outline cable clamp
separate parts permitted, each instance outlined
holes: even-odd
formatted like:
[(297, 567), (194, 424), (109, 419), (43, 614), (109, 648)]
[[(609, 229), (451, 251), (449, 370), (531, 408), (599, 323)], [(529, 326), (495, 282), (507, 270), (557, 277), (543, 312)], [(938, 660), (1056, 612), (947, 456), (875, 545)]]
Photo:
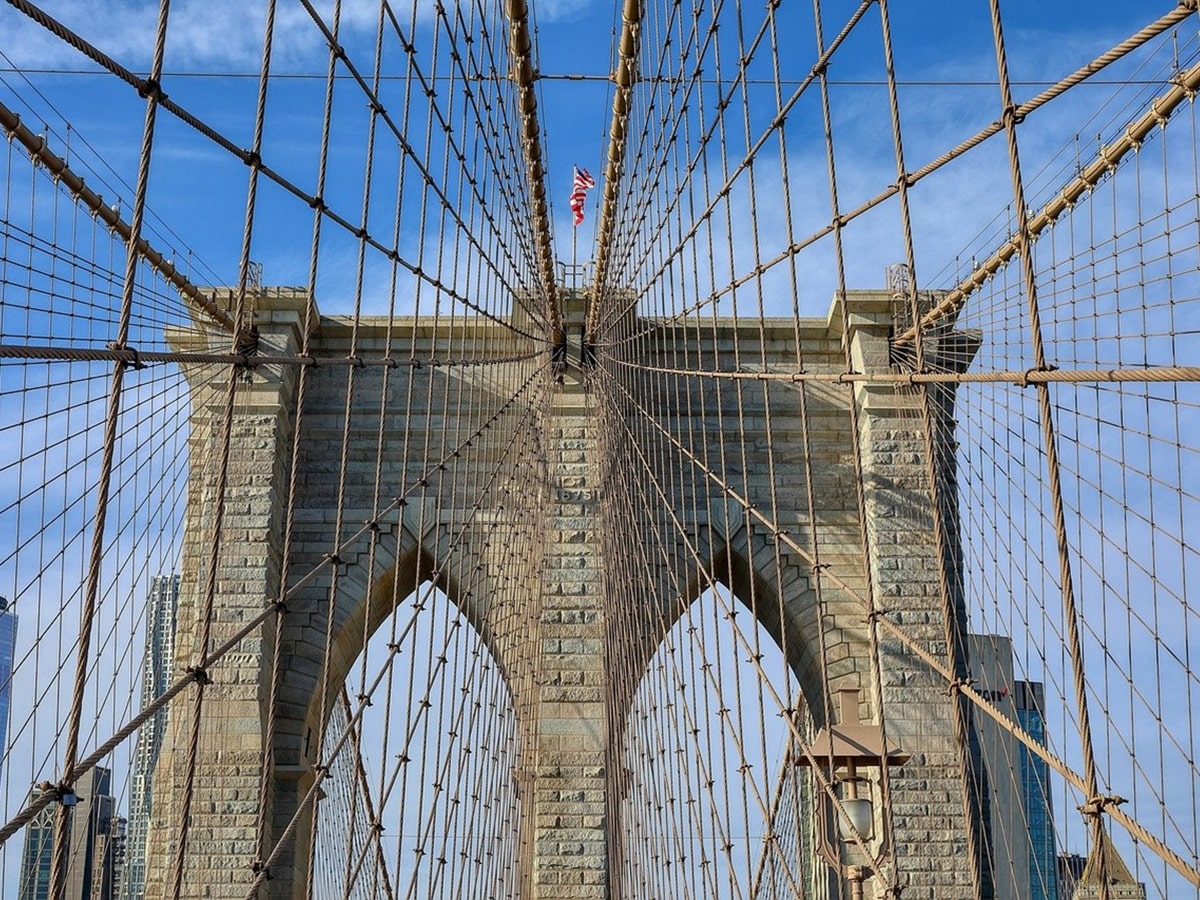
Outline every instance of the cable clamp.
[(944, 693), (948, 696), (953, 697), (960, 695), (964, 687), (974, 687), (974, 679), (970, 678), (956, 678), (949, 682)]
[(1031, 367), (1023, 371), (1021, 375), (1020, 387), (1029, 387), (1031, 383), (1038, 383), (1031, 380), (1031, 376), (1035, 373), (1047, 373), (1057, 371), (1059, 367), (1051, 364), (1040, 367)]
[(1086, 817), (1097, 817), (1106, 811), (1108, 807), (1117, 807), (1129, 801), (1118, 795), (1096, 795), (1077, 808)]
[(166, 92), (162, 92), (161, 83), (158, 79), (148, 78), (143, 80), (137, 90), (138, 95), (144, 99), (152, 99), (156, 102), (161, 102), (167, 98)]
[(67, 807), (72, 807), (78, 804), (78, 796), (73, 785), (64, 782), (54, 783), (45, 780), (36, 786), (45, 794), (51, 794), (53, 800)]
[(236, 364), (240, 367), (248, 367), (253, 365), (250, 358), (258, 355), (260, 347), (260, 333), (257, 325), (251, 325), (238, 331), (235, 343), (235, 352), (239, 356), (244, 358)]
[(1019, 107), (1015, 104), (1011, 104), (1004, 109), (1002, 116), (1002, 123), (1007, 127), (1010, 123), (1015, 126), (1021, 124), (1025, 119), (1025, 115), (1017, 112)]
[(127, 345), (122, 345), (117, 342), (112, 342), (107, 345), (109, 349), (122, 354), (122, 358), (132, 368), (136, 370), (141, 370), (145, 368), (145, 364), (141, 359), (139, 351), (135, 348)]
[(209, 675), (206, 668), (199, 666), (190, 666), (185, 669), (187, 674), (191, 675), (194, 681), (201, 685), (210, 685), (213, 683), (212, 679)]

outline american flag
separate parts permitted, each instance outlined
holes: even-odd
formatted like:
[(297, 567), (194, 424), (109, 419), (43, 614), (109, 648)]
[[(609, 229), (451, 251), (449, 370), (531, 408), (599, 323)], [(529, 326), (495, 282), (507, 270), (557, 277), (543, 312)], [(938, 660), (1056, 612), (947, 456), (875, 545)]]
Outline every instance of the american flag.
[(576, 227), (584, 221), (584, 206), (586, 199), (587, 191), (595, 186), (595, 181), (586, 169), (581, 169), (576, 166), (574, 170), (573, 187), (569, 202), (573, 215), (573, 223)]

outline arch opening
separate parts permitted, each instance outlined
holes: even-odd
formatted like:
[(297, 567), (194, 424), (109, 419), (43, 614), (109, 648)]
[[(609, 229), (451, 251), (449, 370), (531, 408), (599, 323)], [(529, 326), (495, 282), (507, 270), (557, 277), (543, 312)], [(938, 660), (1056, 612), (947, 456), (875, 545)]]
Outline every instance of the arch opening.
[[(320, 757), (330, 767), (312, 830), (310, 897), (517, 898), (519, 889), (515, 873), (520, 833), (520, 805), (512, 773), (518, 767), (521, 743), (514, 702), (504, 673), (480, 632), (450, 595), (429, 580), (423, 580), (386, 615), (367, 614), (371, 631), (332, 697)], [(418, 578), (427, 578), (429, 568), (418, 568)]]
[(787, 719), (804, 719), (803, 728), (813, 727), (795, 661), (786, 659), (777, 640), (736, 591), (716, 582), (682, 610), (657, 647), (633, 696), (625, 726), (619, 820), (623, 831), (619, 874), (624, 896), (645, 898), (690, 897), (720, 898), (821, 897), (818, 867), (812, 866), (811, 789), (795, 768), (792, 735)]

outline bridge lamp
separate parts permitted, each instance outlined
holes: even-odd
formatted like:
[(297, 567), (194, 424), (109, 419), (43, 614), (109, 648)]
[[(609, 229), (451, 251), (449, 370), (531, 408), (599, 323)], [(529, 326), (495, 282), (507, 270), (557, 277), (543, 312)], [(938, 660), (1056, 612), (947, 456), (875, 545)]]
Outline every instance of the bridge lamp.
[[(869, 796), (860, 796), (860, 786), (870, 781), (859, 770), (903, 765), (911, 756), (885, 740), (881, 726), (862, 722), (858, 713), (858, 689), (838, 690), (840, 724), (823, 727), (809, 744), (810, 754), (798, 757), (796, 765), (812, 765), (835, 773), (840, 795), (837, 804), (832, 803), (824, 791), (818, 792), (818, 822), (836, 822), (838, 835), (843, 845), (865, 844), (873, 838), (874, 808)], [(890, 848), (882, 842), (870, 850), (869, 866), (846, 864), (844, 850), (829, 840), (829, 828), (821, 828), (818, 837), (818, 850), (827, 863), (851, 882), (852, 898), (863, 897), (863, 881), (889, 856)]]
[[(847, 796), (841, 798), (841, 806), (838, 817), (839, 831), (844, 842), (852, 843), (858, 838), (869, 840), (873, 835), (874, 810), (870, 799)], [(841, 780), (846, 786), (847, 794), (857, 790), (854, 781), (862, 780), (856, 777), (852, 780), (848, 777)]]

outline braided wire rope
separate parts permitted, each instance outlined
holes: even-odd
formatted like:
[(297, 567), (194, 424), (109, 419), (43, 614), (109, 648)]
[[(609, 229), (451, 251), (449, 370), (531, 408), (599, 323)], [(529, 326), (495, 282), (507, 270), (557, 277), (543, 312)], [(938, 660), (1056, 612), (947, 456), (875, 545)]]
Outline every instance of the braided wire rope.
[[(15, 634), (1, 775), (0, 894), (32, 889), (30, 861), (47, 854), (51, 896), (89, 878), (110, 895), (376, 897), (741, 897), (1056, 896), (1091, 885), (1099, 898), (1200, 890), (1196, 797), (1194, 695), (1196, 456), (1197, 163), (1195, 2), (1154, 11), (1069, 65), (1036, 70), (999, 0), (954, 24), (996, 63), (979, 78), (932, 78), (923, 46), (951, 47), (946, 29), (919, 33), (921, 12), (881, 0), (845, 7), (630, 1), (613, 10), (611, 106), (594, 119), (605, 152), (596, 235), (588, 284), (560, 283), (548, 173), (561, 132), (552, 111), (587, 79), (540, 79), (538, 36), (562, 26), (532, 5), (266, 2), (258, 73), (236, 116), (217, 115), (169, 62), (180, 27), (162, 0), (147, 74), (28, 0), (9, 0), (15, 13), (99, 66), (143, 115), (129, 220), (83, 179), (94, 144), (51, 145), (79, 123), (36, 129), (37, 97), (0, 105), (7, 135), (0, 259), (3, 533), (15, 536), (0, 563)], [(230, 220), (228, 287), (197, 286), (144, 223), (178, 135), (248, 175)], [(139, 697), (152, 614), (138, 593), (170, 571), (180, 571), (171, 670)], [(135, 745), (155, 733), (164, 747), (123, 867), (121, 807), (133, 807)], [(880, 741), (853, 766), (835, 751), (834, 728), (860, 722)], [(78, 846), (76, 802), (108, 830), (91, 864)], [(254, 257), (296, 270), (300, 288), (265, 288)], [(865, 797), (874, 821), (843, 840), (838, 824)], [(289, 92), (311, 83), (311, 115), (289, 119)], [(324, 74), (293, 79), (296, 60)]]

